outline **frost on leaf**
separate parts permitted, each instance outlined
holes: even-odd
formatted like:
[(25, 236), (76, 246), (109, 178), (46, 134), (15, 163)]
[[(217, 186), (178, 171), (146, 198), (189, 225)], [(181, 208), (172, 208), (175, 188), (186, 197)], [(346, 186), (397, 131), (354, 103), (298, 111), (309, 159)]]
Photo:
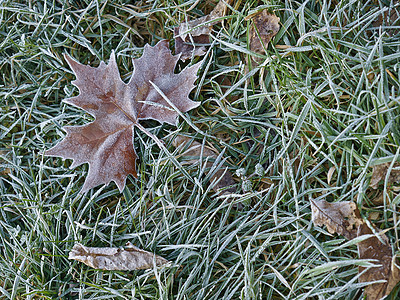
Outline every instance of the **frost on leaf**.
[[(193, 88), (201, 62), (185, 69), (181, 73), (175, 74), (174, 69), (180, 56), (173, 56), (169, 50), (167, 41), (161, 41), (153, 47), (146, 44), (142, 57), (133, 61), (134, 71), (130, 80), (126, 85), (121, 79), (113, 52), (108, 65), (103, 62), (96, 68), (80, 64), (66, 54), (65, 58), (77, 77), (73, 84), (79, 88), (80, 94), (76, 97), (65, 99), (64, 102), (81, 108), (95, 117), (95, 121), (84, 126), (63, 127), (67, 134), (65, 138), (54, 147), (46, 151), (45, 155), (61, 157), (65, 159), (73, 159), (72, 169), (84, 163), (89, 163), (89, 171), (81, 192), (85, 192), (94, 187), (101, 184), (107, 184), (114, 180), (121, 192), (124, 188), (126, 179), (129, 173), (137, 177), (135, 165), (137, 155), (133, 147), (133, 127), (142, 119), (152, 119), (174, 125), (177, 123), (178, 113), (175, 108), (182, 112), (186, 112), (198, 106), (200, 102), (195, 102), (189, 99), (188, 95)], [(152, 84), (162, 91), (164, 97), (156, 90)], [(173, 105), (172, 107), (164, 98), (165, 96)]]
[(360, 213), (355, 203), (350, 201), (331, 203), (323, 200), (317, 201), (311, 201), (312, 216), (312, 220), (315, 226), (321, 226), (325, 225), (330, 233), (337, 233), (345, 237), (350, 240), (361, 236), (370, 235), (367, 239), (360, 241), (357, 245), (360, 259), (373, 259), (376, 266), (367, 270), (363, 267), (359, 267), (359, 273), (363, 272), (359, 278), (359, 282), (373, 282), (383, 280), (386, 282), (380, 283), (373, 283), (365, 287), (364, 293), (368, 300), (375, 300), (380, 299), (389, 294), (400, 280), (400, 273), (398, 268), (395, 263), (396, 256), (392, 256), (392, 248), (386, 235), (377, 228), (371, 224), (373, 231), (365, 220), (361, 218)]
[(175, 49), (175, 54), (181, 54), (181, 59), (186, 60), (194, 56), (203, 56), (206, 52), (206, 47), (201, 45), (209, 44), (209, 36), (211, 32), (212, 26), (221, 21), (217, 19), (224, 16), (228, 5), (233, 0), (221, 0), (209, 14), (191, 21), (182, 23), (174, 29)]
[(69, 259), (76, 260), (96, 269), (109, 270), (131, 270), (150, 269), (154, 266), (161, 266), (168, 263), (169, 261), (150, 252), (145, 251), (136, 247), (128, 242), (124, 248), (102, 247), (89, 247), (79, 244), (75, 244), (69, 254)]

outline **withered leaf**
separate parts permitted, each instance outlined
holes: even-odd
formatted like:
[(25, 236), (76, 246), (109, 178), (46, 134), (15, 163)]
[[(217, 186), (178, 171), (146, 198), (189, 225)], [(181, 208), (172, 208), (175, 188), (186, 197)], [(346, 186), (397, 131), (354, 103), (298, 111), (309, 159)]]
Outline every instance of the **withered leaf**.
[[(195, 19), (191, 21), (182, 23), (174, 29), (175, 49), (175, 54), (181, 54), (180, 60), (186, 60), (194, 56), (201, 56), (205, 54), (206, 50), (205, 46), (201, 46), (201, 44), (209, 44), (209, 36), (213, 25), (217, 24), (221, 20), (215, 20), (224, 16), (228, 5), (233, 0), (226, 0), (224, 1), (220, 1), (212, 11), (208, 15)], [(193, 43), (198, 45), (193, 45)]]
[[(395, 264), (395, 256), (392, 255), (392, 249), (386, 235), (380, 232), (378, 228), (374, 227), (375, 234), (379, 234), (379, 238), (375, 235), (373, 231), (361, 217), (358, 209), (355, 203), (350, 201), (331, 203), (323, 200), (319, 201), (311, 200), (312, 218), (313, 223), (317, 226), (321, 226), (325, 225), (330, 233), (337, 233), (345, 237), (350, 240), (365, 235), (373, 235), (357, 244), (360, 259), (373, 259), (377, 260), (377, 266), (365, 271), (359, 278), (359, 282), (372, 282), (380, 280), (384, 280), (387, 282), (370, 284), (365, 288), (364, 292), (368, 300), (376, 300), (390, 294), (391, 291), (400, 280), (400, 275), (399, 270)], [(363, 272), (365, 268), (360, 266), (359, 273)]]
[[(250, 29), (249, 34), (249, 46), (251, 51), (258, 53), (263, 54), (270, 41), (278, 32), (280, 28), (279, 22), (280, 20), (277, 16), (268, 12), (268, 10), (263, 10), (252, 16), (251, 17), (253, 24)], [(257, 58), (253, 58), (254, 62), (258, 62), (261, 60)]]
[[(181, 136), (176, 136), (172, 142), (173, 146), (178, 147), (187, 148), (187, 150), (180, 155), (184, 155), (182, 156), (198, 157), (211, 158), (216, 159), (218, 156), (214, 151), (206, 147), (202, 147), (202, 145), (198, 142), (194, 141), (187, 137)], [(213, 188), (215, 192), (218, 192), (223, 189), (223, 193), (230, 193), (235, 192), (235, 182), (232, 177), (231, 173), (223, 168), (221, 168), (214, 173), (210, 179), (210, 181), (218, 180), (217, 184)], [(192, 164), (196, 163), (199, 159), (191, 159), (184, 162), (187, 164)], [(206, 164), (207, 167), (212, 167), (213, 161), (208, 160)]]
[[(372, 175), (369, 186), (376, 190), (382, 180), (385, 180), (387, 174), (391, 163), (385, 163), (377, 165), (373, 166), (373, 171)], [(395, 162), (393, 166), (389, 175), (388, 179), (388, 183), (390, 184), (398, 182), (400, 182), (400, 170), (399, 170), (394, 169), (400, 167), (400, 163)]]
[(112, 53), (109, 64), (101, 62), (99, 67), (95, 68), (81, 64), (67, 55), (65, 57), (77, 77), (73, 84), (79, 88), (80, 94), (75, 97), (66, 99), (63, 101), (83, 109), (95, 117), (95, 121), (84, 126), (64, 127), (68, 135), (54, 147), (46, 151), (45, 155), (61, 157), (65, 159), (74, 159), (71, 169), (84, 163), (89, 163), (89, 172), (81, 191), (84, 192), (100, 184), (107, 184), (114, 180), (121, 192), (124, 188), (126, 179), (129, 173), (137, 177), (135, 164), (137, 155), (133, 147), (133, 128), (138, 125), (142, 132), (146, 130), (137, 122), (144, 119), (152, 119), (174, 125), (177, 121), (178, 113), (151, 84), (155, 84), (179, 111), (186, 112), (198, 106), (200, 102), (195, 102), (189, 99), (188, 95), (193, 88), (201, 62), (185, 69), (180, 74), (175, 74), (174, 69), (180, 56), (173, 56), (168, 47), (168, 42), (164, 40), (152, 47), (146, 44), (142, 57), (133, 61), (134, 71), (128, 85), (121, 80), (114, 53)]
[(124, 248), (104, 247), (89, 247), (79, 244), (75, 244), (69, 254), (69, 259), (76, 260), (96, 269), (109, 270), (132, 270), (149, 269), (153, 268), (155, 262), (155, 266), (161, 266), (168, 263), (169, 261), (150, 252), (145, 251), (136, 247), (129, 242), (128, 242)]

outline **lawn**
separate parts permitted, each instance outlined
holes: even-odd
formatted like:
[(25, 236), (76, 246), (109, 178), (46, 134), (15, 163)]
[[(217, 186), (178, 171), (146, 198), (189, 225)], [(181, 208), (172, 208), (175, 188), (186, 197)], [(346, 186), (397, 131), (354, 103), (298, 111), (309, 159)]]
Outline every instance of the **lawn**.
[[(61, 102), (66, 98), (79, 94), (72, 82), (76, 77), (62, 55), (66, 53), (82, 63), (97, 67), (101, 61), (108, 62), (113, 49), (122, 80), (128, 83), (133, 71), (132, 59), (141, 57), (145, 45), (168, 39), (174, 52), (174, 28), (181, 23), (210, 13), (218, 1), (157, 0), (153, 1), (95, 0), (0, 1), (0, 288), (1, 299), (362, 299), (365, 283), (359, 283), (358, 266), (367, 263), (359, 258), (357, 244), (312, 223), (310, 201), (325, 200), (329, 202), (355, 201), (364, 219), (386, 232), (394, 255), (399, 253), (399, 184), (386, 179), (375, 189), (370, 186), (373, 165), (400, 161), (400, 63), (399, 2), (386, 0), (232, 1), (222, 22), (213, 26), (206, 55), (178, 63), (177, 71), (204, 59), (190, 98), (202, 104), (180, 117), (177, 126), (146, 119), (140, 123), (166, 146), (161, 149), (154, 139), (135, 128), (134, 143), (139, 158), (136, 165), (139, 178), (129, 176), (122, 194), (114, 183), (98, 186), (85, 193), (80, 192), (88, 172), (88, 164), (71, 169), (71, 161), (43, 155), (65, 136), (64, 126), (89, 124), (94, 117), (79, 108)], [(127, 242), (163, 257), (171, 262), (163, 267), (133, 271), (107, 271), (94, 269), (67, 257), (75, 242), (92, 247), (123, 247)], [(280, 30), (267, 46), (265, 56), (249, 50), (249, 34), (252, 24), (251, 15), (264, 8), (280, 18)], [(188, 137), (217, 154), (187, 157), (173, 144), (178, 135)], [(234, 190), (222, 192), (216, 189), (216, 181), (223, 172), (230, 172), (235, 182)], [(398, 299), (400, 292), (397, 286), (387, 299)], [(395, 5), (398, 15), (394, 19), (392, 12)]]

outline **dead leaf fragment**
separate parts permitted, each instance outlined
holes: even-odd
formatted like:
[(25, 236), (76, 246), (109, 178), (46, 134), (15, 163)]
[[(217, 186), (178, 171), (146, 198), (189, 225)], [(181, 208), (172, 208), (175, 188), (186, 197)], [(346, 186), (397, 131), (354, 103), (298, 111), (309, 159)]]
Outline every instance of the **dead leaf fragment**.
[(69, 259), (76, 260), (96, 269), (109, 270), (121, 270), (126, 271), (131, 270), (150, 269), (154, 267), (154, 262), (156, 266), (161, 266), (168, 263), (169, 261), (150, 252), (145, 251), (136, 247), (128, 242), (124, 248), (118, 248), (106, 247), (102, 248), (96, 247), (89, 247), (79, 244), (75, 244), (69, 254)]
[[(382, 164), (376, 165), (373, 167), (373, 171), (370, 183), (370, 187), (374, 188), (372, 189), (377, 189), (377, 188), (382, 180), (385, 180), (388, 171), (391, 164), (392, 163), (384, 163)], [(389, 175), (387, 183), (390, 184), (398, 182), (400, 182), (400, 170), (398, 170), (394, 169), (400, 167), (400, 163), (395, 162), (393, 166)]]
[[(186, 151), (181, 154), (183, 156), (199, 157), (202, 155), (203, 158), (211, 158), (216, 159), (218, 156), (214, 151), (206, 147), (203, 147), (200, 143), (193, 140), (187, 137), (181, 136), (177, 136), (172, 142), (173, 146), (177, 147), (181, 146), (183, 148), (188, 147)], [(235, 186), (236, 184), (233, 178), (231, 173), (223, 168), (217, 170), (210, 179), (210, 181), (218, 180), (217, 184), (213, 188), (216, 193), (223, 189), (225, 191), (222, 193), (232, 193), (236, 191)], [(197, 159), (191, 159), (184, 162), (187, 164), (193, 164), (199, 161)], [(213, 161), (208, 161), (205, 165), (209, 168), (213, 166)]]
[(311, 201), (312, 216), (312, 220), (315, 226), (321, 226), (325, 225), (330, 233), (337, 233), (344, 236), (348, 239), (352, 239), (357, 237), (358, 228), (362, 223), (362, 219), (360, 219), (360, 215), (355, 203), (350, 201), (330, 203), (322, 200), (323, 201)]
[[(225, 1), (220, 1), (212, 11), (208, 15), (195, 19), (191, 21), (182, 23), (174, 29), (175, 49), (175, 54), (181, 54), (181, 59), (186, 60), (194, 56), (201, 56), (205, 54), (206, 50), (205, 46), (201, 46), (201, 44), (209, 44), (209, 37), (213, 25), (217, 24), (221, 20), (215, 20), (224, 16), (226, 12), (227, 6), (232, 0), (227, 0)], [(196, 43), (200, 45), (192, 45)]]
[[(65, 57), (78, 79), (72, 83), (79, 88), (80, 94), (76, 97), (65, 99), (64, 102), (79, 107), (95, 117), (95, 121), (89, 124), (81, 126), (68, 126), (63, 128), (67, 133), (66, 137), (54, 147), (46, 151), (45, 155), (61, 157), (65, 159), (73, 159), (72, 169), (84, 163), (89, 163), (89, 171), (81, 192), (85, 192), (94, 187), (101, 184), (107, 184), (114, 180), (121, 192), (124, 188), (126, 179), (129, 174), (137, 177), (135, 162), (138, 157), (133, 147), (133, 131), (135, 126), (147, 134), (150, 135), (138, 122), (144, 119), (151, 119), (175, 125), (179, 115), (176, 109), (182, 112), (186, 112), (196, 107), (201, 103), (189, 100), (189, 93), (193, 88), (201, 62), (186, 68), (180, 74), (175, 74), (174, 69), (180, 56), (173, 56), (168, 47), (168, 42), (164, 40), (152, 47), (146, 44), (142, 57), (133, 60), (134, 71), (130, 81), (127, 85), (121, 80), (114, 53), (112, 53), (109, 64), (101, 62), (99, 67), (95, 68), (81, 64), (67, 55)], [(174, 109), (155, 88), (153, 84), (175, 105)]]
[[(262, 10), (262, 11), (252, 16), (253, 25), (251, 27), (249, 33), (249, 42), (250, 50), (257, 53), (264, 54), (268, 44), (271, 40), (278, 32), (280, 28), (279, 22), (280, 20), (277, 16), (268, 12), (268, 10)], [(261, 59), (253, 57), (254, 62), (260, 62)]]
[[(370, 284), (365, 288), (364, 292), (368, 300), (377, 300), (387, 296), (400, 280), (400, 275), (399, 270), (395, 264), (395, 256), (392, 255), (392, 250), (387, 236), (375, 227), (373, 231), (368, 225), (366, 221), (361, 218), (360, 213), (355, 203), (350, 201), (342, 202), (330, 203), (324, 200), (318, 201), (311, 200), (312, 220), (315, 226), (321, 226), (325, 225), (330, 233), (337, 233), (345, 237), (350, 240), (365, 235), (373, 235), (357, 244), (360, 259), (372, 259), (377, 260), (376, 267), (371, 268), (360, 275), (359, 282), (372, 282), (380, 280), (386, 280), (386, 282)], [(359, 273), (363, 272), (365, 268), (360, 266)]]

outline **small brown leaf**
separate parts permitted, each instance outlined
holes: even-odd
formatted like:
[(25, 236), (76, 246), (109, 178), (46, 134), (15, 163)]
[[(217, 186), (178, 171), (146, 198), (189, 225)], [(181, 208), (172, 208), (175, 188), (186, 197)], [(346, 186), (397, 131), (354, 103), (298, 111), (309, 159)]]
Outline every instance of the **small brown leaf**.
[(168, 263), (169, 261), (150, 252), (139, 249), (128, 242), (124, 248), (116, 248), (106, 247), (102, 248), (94, 247), (89, 247), (79, 244), (75, 244), (69, 254), (68, 258), (79, 261), (95, 269), (110, 270), (131, 270), (150, 269), (154, 267), (154, 262), (157, 267)]
[[(377, 189), (377, 188), (382, 180), (385, 180), (388, 170), (391, 164), (392, 163), (384, 163), (382, 164), (376, 165), (373, 167), (373, 171), (370, 183), (370, 187), (374, 188), (372, 189)], [(398, 182), (400, 182), (400, 170), (394, 169), (400, 167), (400, 163), (395, 162), (393, 166), (389, 175), (387, 184), (390, 184)]]
[[(252, 16), (253, 24), (250, 29), (249, 34), (250, 45), (250, 50), (257, 53), (264, 54), (269, 42), (278, 32), (280, 28), (279, 22), (280, 20), (276, 15), (269, 13), (268, 10), (263, 10)], [(258, 63), (261, 60), (258, 58), (254, 58), (253, 56), (253, 60)]]
[(191, 21), (182, 23), (174, 29), (175, 49), (175, 54), (181, 54), (180, 60), (186, 60), (194, 56), (203, 56), (206, 52), (205, 46), (193, 45), (193, 43), (198, 44), (209, 44), (209, 37), (213, 25), (217, 24), (221, 20), (214, 20), (224, 16), (228, 5), (232, 0), (226, 0), (224, 1), (220, 1), (212, 11), (208, 15), (195, 19)]
[[(199, 157), (202, 155), (203, 158), (207, 158), (207, 157), (216, 159), (218, 156), (214, 151), (206, 147), (202, 147), (202, 145), (198, 142), (194, 141), (187, 137), (181, 136), (177, 136), (171, 143), (176, 147), (182, 146), (183, 147), (188, 147), (186, 151), (180, 155), (195, 157)], [(231, 193), (236, 191), (235, 186), (236, 184), (230, 172), (222, 168), (214, 173), (210, 180), (211, 181), (218, 180), (218, 182), (213, 188), (215, 192), (219, 192), (222, 189), (224, 189), (224, 193)], [(199, 161), (197, 159), (192, 159), (184, 162), (187, 164), (193, 164)], [(212, 167), (213, 163), (212, 161), (208, 161), (206, 164), (207, 167)]]
[(322, 200), (323, 201), (311, 201), (312, 216), (312, 220), (315, 226), (321, 226), (326, 225), (329, 232), (333, 234), (333, 233), (337, 233), (344, 236), (348, 239), (352, 239), (358, 236), (357, 235), (358, 227), (363, 223), (358, 210), (355, 203), (350, 201), (330, 203)]
[[(395, 264), (395, 256), (392, 255), (392, 250), (387, 236), (375, 227), (373, 231), (361, 217), (360, 213), (355, 203), (350, 201), (331, 203), (323, 200), (319, 201), (315, 201), (311, 200), (312, 216), (312, 220), (315, 226), (321, 226), (325, 225), (330, 233), (337, 233), (345, 237), (350, 240), (365, 235), (374, 235), (358, 243), (358, 250), (360, 259), (372, 259), (377, 260), (377, 267), (371, 268), (360, 275), (359, 282), (372, 282), (380, 280), (387, 280), (383, 283), (376, 283), (369, 285), (365, 288), (364, 292), (368, 300), (377, 300), (388, 295), (395, 286), (400, 280), (400, 275), (399, 270)], [(360, 266), (359, 273), (363, 272), (365, 268)], [(379, 234), (379, 238), (375, 235)]]
[[(68, 136), (44, 154), (51, 156), (57, 156), (66, 159), (73, 159), (72, 169), (84, 163), (89, 163), (89, 172), (81, 191), (82, 193), (100, 184), (107, 184), (114, 180), (121, 192), (124, 188), (126, 179), (129, 174), (137, 177), (135, 164), (137, 156), (133, 146), (133, 130), (135, 126), (148, 134), (139, 124), (139, 120), (150, 119), (175, 125), (179, 115), (176, 109), (182, 112), (186, 112), (196, 107), (201, 103), (189, 100), (189, 93), (194, 87), (194, 83), (197, 78), (196, 74), (200, 66), (201, 62), (186, 68), (179, 74), (174, 73), (175, 66), (180, 56), (172, 56), (168, 46), (168, 42), (164, 40), (152, 47), (146, 44), (142, 57), (133, 60), (134, 71), (128, 84), (124, 83), (120, 77), (114, 53), (112, 53), (109, 64), (101, 62), (99, 67), (95, 68), (81, 64), (68, 56), (64, 56), (76, 75), (77, 80), (72, 83), (79, 88), (80, 95), (63, 101), (83, 109), (95, 117), (95, 121), (87, 125), (70, 127), (63, 127)], [(172, 106), (164, 99), (165, 95), (174, 106)], [(164, 94), (159, 93), (153, 84)]]

